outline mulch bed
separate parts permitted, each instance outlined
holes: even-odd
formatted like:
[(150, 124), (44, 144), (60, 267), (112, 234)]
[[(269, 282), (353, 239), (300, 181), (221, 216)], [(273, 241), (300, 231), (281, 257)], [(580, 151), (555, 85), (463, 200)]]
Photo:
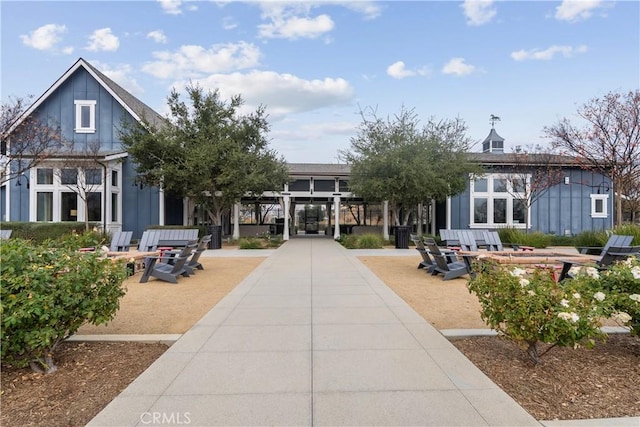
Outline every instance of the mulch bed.
[(18, 369), (2, 366), (1, 379), (2, 403), (2, 411), (0, 415), (0, 426), (83, 426), (87, 423), (163, 353), (169, 348), (166, 344), (126, 343), (72, 343), (66, 342), (61, 344), (55, 354), (55, 361), (58, 369), (55, 373), (47, 375), (33, 373), (30, 368)]
[(606, 343), (597, 343), (593, 349), (554, 348), (541, 358), (542, 362), (536, 366), (531, 362), (525, 352), (513, 343), (498, 337), (479, 337), (452, 341), (452, 343), (490, 378), (538, 420), (561, 420), (640, 416), (640, 338), (624, 334), (610, 334)]

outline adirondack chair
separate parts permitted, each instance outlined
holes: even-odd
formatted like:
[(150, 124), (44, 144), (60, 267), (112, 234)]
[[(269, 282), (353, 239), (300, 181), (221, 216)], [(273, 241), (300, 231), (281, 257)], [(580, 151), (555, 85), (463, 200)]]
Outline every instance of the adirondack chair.
[(158, 236), (158, 230), (145, 230), (142, 235), (138, 243), (138, 251), (145, 252), (151, 251), (155, 251), (157, 246)]
[(152, 257), (147, 257), (146, 259), (144, 272), (140, 280), (140, 283), (146, 283), (151, 276), (161, 280), (177, 284), (179, 275), (188, 277), (189, 273), (186, 268), (186, 263), (198, 244), (198, 241), (192, 241), (181, 250), (176, 256), (172, 257), (173, 263), (156, 262), (162, 258), (158, 256)]
[(505, 246), (509, 246), (515, 251), (533, 251), (535, 248), (531, 246), (527, 246), (514, 243), (502, 243), (498, 232), (494, 231), (484, 231), (484, 238), (486, 245), (487, 251), (503, 251)]
[(498, 233), (494, 231), (488, 231), (484, 233), (484, 238), (486, 245), (487, 251), (503, 251), (504, 247), (501, 241), (500, 237)]
[(129, 251), (131, 245), (131, 241), (133, 233), (132, 231), (118, 231), (113, 233), (111, 237), (110, 250), (112, 252), (124, 252)]
[(411, 234), (410, 236), (412, 240), (416, 246), (416, 249), (420, 254), (423, 260), (423, 261), (418, 264), (417, 268), (419, 269), (424, 268), (427, 273), (432, 273), (436, 266), (434, 262), (431, 258), (422, 240), (415, 234)]
[(201, 238), (197, 246), (188, 262), (185, 267), (188, 273), (191, 274), (195, 273), (196, 269), (200, 270), (204, 269), (202, 265), (199, 261), (200, 256), (208, 247), (210, 240), (211, 242), (212, 235), (206, 235)]
[[(640, 255), (640, 246), (610, 246), (599, 259), (595, 259), (594, 266), (600, 270), (604, 270), (616, 262), (623, 261), (630, 257)], [(584, 264), (567, 259), (566, 260), (562, 260), (563, 266), (558, 280), (561, 281), (568, 278), (572, 278), (572, 276), (568, 273), (572, 266), (577, 264), (584, 265)]]
[(12, 233), (12, 229), (3, 229), (1, 230), (0, 231), (0, 240), (5, 240), (9, 239)]
[(597, 253), (599, 250), (599, 256), (602, 257), (608, 249), (608, 248), (612, 246), (621, 247), (626, 246), (630, 246), (633, 240), (633, 236), (621, 235), (614, 235), (616, 234), (610, 236), (604, 247), (577, 247), (578, 251), (582, 254), (588, 254), (595, 251)]
[(198, 239), (198, 229), (150, 229), (145, 231), (144, 231), (138, 245), (138, 251), (156, 251), (161, 240), (167, 246), (185, 246), (189, 241)]
[(446, 246), (451, 247), (458, 247), (460, 244), (458, 237), (457, 230), (444, 229), (440, 229), (440, 237), (442, 241), (444, 241)]
[(469, 273), (468, 269), (464, 262), (458, 261), (450, 262), (447, 258), (446, 254), (442, 253), (434, 240), (429, 238), (425, 238), (424, 243), (428, 250), (430, 255), (432, 256), (436, 264), (432, 275), (436, 275), (439, 273), (443, 273), (443, 280), (449, 280)]
[(478, 247), (476, 241), (473, 231), (469, 230), (458, 230), (458, 236), (461, 249), (465, 251), (478, 251)]

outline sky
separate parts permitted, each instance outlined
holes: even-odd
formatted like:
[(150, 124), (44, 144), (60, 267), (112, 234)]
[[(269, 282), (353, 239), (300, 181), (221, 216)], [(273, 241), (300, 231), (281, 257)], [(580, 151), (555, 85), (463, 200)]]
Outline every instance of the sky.
[(12, 97), (40, 96), (81, 56), (163, 116), (167, 113), (166, 99), (173, 87), (181, 92), (190, 82), (209, 90), (217, 90), (225, 101), (238, 94), (245, 102), (242, 111), (249, 113), (264, 105), (270, 121), (269, 145), (289, 162), (314, 163), (340, 163), (339, 150), (348, 150), (362, 120), (361, 112), (375, 111), (378, 117), (391, 118), (403, 109), (413, 109), (422, 124), (435, 120), (461, 118), (467, 125), (467, 136), (479, 146), (491, 130), (490, 115), (501, 117), (494, 127), (505, 140), (505, 150), (547, 143), (542, 130), (565, 117), (580, 125), (578, 107), (607, 93), (640, 89), (640, 2), (584, 0), (544, 1), (318, 1), (276, 2), (156, 0), (126, 1), (0, 1), (1, 66), (0, 95), (4, 104)]

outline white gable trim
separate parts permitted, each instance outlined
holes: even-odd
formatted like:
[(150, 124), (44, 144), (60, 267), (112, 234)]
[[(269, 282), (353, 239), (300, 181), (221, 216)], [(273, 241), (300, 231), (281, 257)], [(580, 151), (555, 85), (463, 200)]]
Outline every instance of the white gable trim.
[(83, 58), (79, 58), (77, 62), (62, 75), (54, 84), (31, 105), (10, 128), (8, 133), (10, 134), (17, 127), (28, 117), (57, 89), (76, 71), (81, 67), (85, 69), (124, 109), (133, 116), (136, 121), (141, 122), (141, 118), (114, 92), (110, 88), (91, 68)]

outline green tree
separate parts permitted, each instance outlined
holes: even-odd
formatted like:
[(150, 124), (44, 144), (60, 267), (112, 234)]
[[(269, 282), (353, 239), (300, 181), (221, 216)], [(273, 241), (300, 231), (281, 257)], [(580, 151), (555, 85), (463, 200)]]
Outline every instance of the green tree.
[(185, 88), (191, 105), (180, 99), (178, 92), (174, 89), (168, 98), (169, 118), (162, 128), (155, 127), (143, 119), (142, 123), (125, 124), (122, 133), (123, 143), (132, 158), (137, 164), (138, 180), (144, 184), (160, 186), (168, 193), (180, 197), (188, 197), (194, 202), (205, 207), (213, 224), (220, 225), (221, 214), (232, 207), (244, 195), (260, 196), (264, 191), (281, 189), (289, 176), (284, 160), (268, 147), (267, 133), (269, 129), (264, 107), (260, 106), (254, 113), (241, 114), (239, 110), (244, 103), (238, 94), (227, 103), (221, 98), (218, 90), (205, 92), (199, 87), (192, 85)]
[(435, 121), (433, 117), (422, 127), (413, 109), (403, 109), (392, 118), (379, 118), (374, 110), (370, 108), (360, 113), (362, 120), (356, 136), (351, 139), (350, 149), (341, 151), (340, 156), (351, 165), (350, 186), (354, 193), (366, 200), (377, 202), (388, 200), (394, 215), (396, 225), (407, 225), (411, 211), (417, 204), (426, 202), (432, 199), (441, 200), (464, 191), (468, 183), (470, 173), (480, 173), (479, 167), (470, 160), (468, 153), (471, 143), (466, 134), (466, 126), (461, 119)]

